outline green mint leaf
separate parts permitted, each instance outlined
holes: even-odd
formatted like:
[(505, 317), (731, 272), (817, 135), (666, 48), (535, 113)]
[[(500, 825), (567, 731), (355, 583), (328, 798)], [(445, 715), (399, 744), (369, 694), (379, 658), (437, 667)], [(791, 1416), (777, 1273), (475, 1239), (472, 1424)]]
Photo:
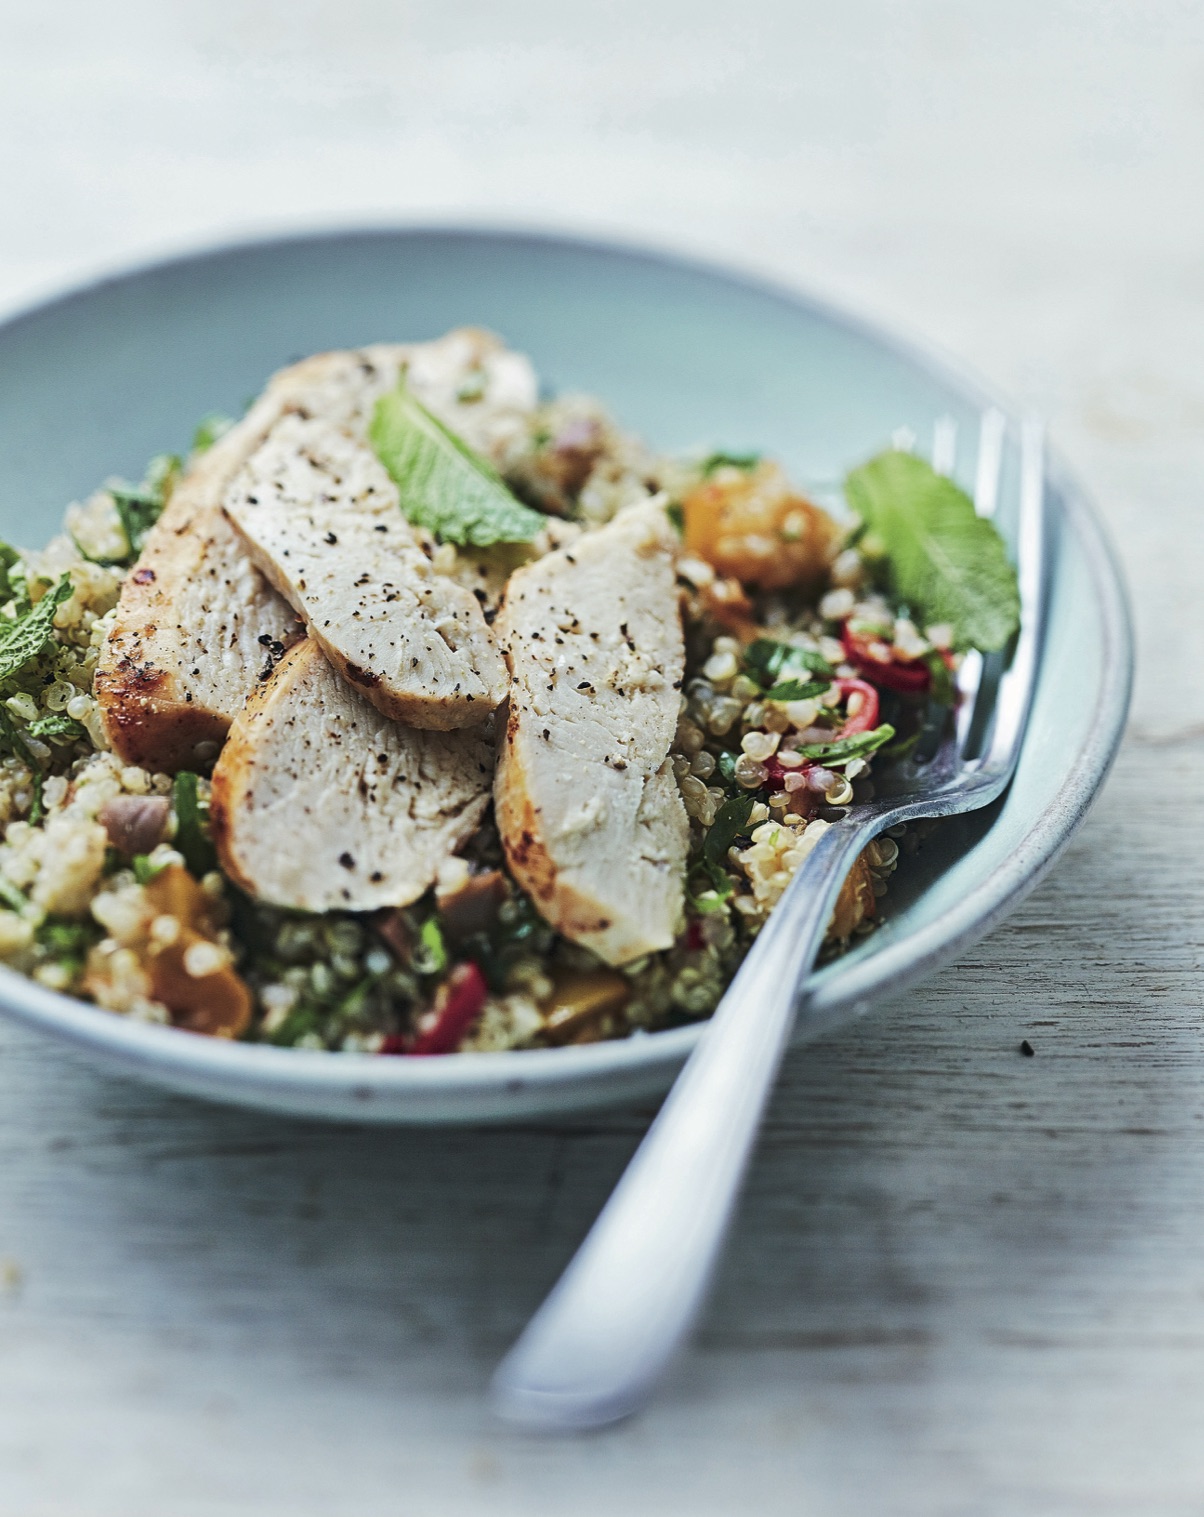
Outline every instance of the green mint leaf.
[(182, 460), (175, 454), (163, 454), (153, 457), (147, 466), (142, 483), (135, 487), (119, 480), (110, 482), (106, 488), (114, 503), (129, 547), (128, 558), (135, 558), (141, 551), (146, 535), (162, 513), (182, 469)]
[(116, 509), (129, 547), (129, 557), (136, 557), (141, 551), (146, 535), (157, 520), (163, 508), (162, 496), (139, 488), (113, 485), (108, 488)]
[(0, 902), (6, 908), (12, 911), (21, 912), (29, 902), (22, 891), (6, 878), (0, 874)]
[(797, 751), (806, 760), (819, 762), (825, 767), (836, 767), (857, 758), (863, 758), (876, 751), (891, 740), (895, 734), (895, 728), (889, 724), (882, 724), (874, 730), (831, 742), (801, 746)]
[(409, 520), (453, 543), (482, 547), (501, 542), (523, 542), (531, 540), (546, 522), (543, 514), (519, 503), (495, 471), (421, 405), (404, 386), (383, 396), (377, 403), (368, 433), (373, 449), (399, 489), (401, 509)]
[(222, 413), (214, 412), (203, 417), (196, 427), (192, 441), (192, 453), (202, 453), (208, 451), (218, 439), (234, 426), (234, 419)]
[(45, 818), (45, 809), (43, 796), (44, 784), (44, 774), (39, 770), (35, 769), (32, 773), (32, 797), (28, 821), (35, 826)]
[(689, 904), (701, 915), (714, 915), (726, 909), (725, 903), (733, 888), (729, 879), (724, 876), (724, 889), (716, 888), (702, 892), (689, 898)]
[(5, 705), (0, 704), (0, 752), (5, 752), (21, 759), (32, 767), (36, 768), (23, 734), (15, 719)]
[(679, 536), (684, 536), (685, 526), (684, 508), (680, 502), (672, 501), (665, 508), (667, 518)]
[(430, 917), (423, 924), (420, 931), (420, 940), (423, 951), (423, 962), (419, 969), (419, 973), (440, 973), (447, 967), (448, 956), (443, 934), (439, 923), (435, 917)]
[(727, 853), (734, 842), (747, 826), (756, 798), (750, 791), (727, 800), (719, 809), (703, 843), (703, 862), (717, 890), (725, 894), (732, 888), (725, 869)]
[(911, 607), (921, 625), (950, 624), (956, 647), (991, 651), (1003, 647), (1020, 624), (1018, 583), (999, 532), (992, 523), (977, 516), (971, 498), (951, 480), (935, 472), (928, 463), (911, 454), (890, 449), (849, 473), (844, 488), (850, 506), (884, 547), (892, 593)]
[(830, 688), (830, 681), (803, 682), (796, 679), (791, 679), (775, 684), (765, 695), (764, 699), (780, 702), (791, 702), (811, 699), (820, 695)]
[(198, 776), (193, 772), (181, 771), (176, 774), (173, 786), (173, 807), (176, 817), (175, 847), (182, 856), (189, 872), (199, 879), (216, 868), (216, 853), (204, 827), (205, 809), (201, 805), (198, 793)]
[(55, 586), (47, 592), (33, 609), (6, 623), (0, 623), (0, 682), (9, 679), (42, 650), (52, 635), (54, 615), (57, 609), (73, 592), (69, 575), (63, 575)]
[[(834, 675), (834, 670), (819, 654), (774, 640), (755, 639), (744, 651), (745, 671), (765, 689), (771, 689), (775, 684), (800, 674), (810, 674), (822, 677), (830, 682)], [(797, 697), (778, 697), (774, 699), (792, 699)]]
[(755, 452), (741, 454), (718, 451), (711, 454), (704, 459), (701, 466), (703, 476), (708, 477), (722, 467), (732, 467), (746, 471), (752, 470), (761, 462), (762, 454)]
[(65, 967), (75, 976), (83, 971), (89, 949), (102, 937), (104, 931), (96, 924), (89, 921), (76, 921), (48, 916), (36, 929), (35, 941), (49, 958)]
[(61, 713), (52, 713), (36, 718), (28, 724), (26, 731), (30, 736), (42, 739), (62, 738), (74, 741), (86, 737), (86, 730), (81, 723)]
[(0, 542), (0, 606), (11, 600), (15, 602), (18, 613), (29, 609), (30, 603), (26, 570), (20, 553), (7, 543)]
[(145, 886), (155, 879), (167, 865), (160, 863), (152, 862), (150, 855), (138, 854), (131, 859), (131, 866), (137, 883)]
[(951, 706), (956, 703), (956, 688), (953, 674), (938, 650), (932, 650), (924, 657), (931, 677), (930, 694), (931, 699), (940, 705)]

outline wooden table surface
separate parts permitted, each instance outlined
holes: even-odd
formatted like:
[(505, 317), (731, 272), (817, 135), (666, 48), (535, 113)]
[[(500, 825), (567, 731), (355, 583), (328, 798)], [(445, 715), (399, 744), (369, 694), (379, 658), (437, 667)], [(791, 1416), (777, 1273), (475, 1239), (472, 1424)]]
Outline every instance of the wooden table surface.
[(1204, 1512), (1204, 786), (1204, 619), (1199, 608), (1204, 482), (1204, 33), (1199, 6), (1167, 0), (1016, 0), (1009, 4), (643, 0), (570, 8), (542, 0), (380, 0), (26, 5), (0, 0), (0, 302), (9, 306), (99, 265), (243, 228), (405, 213), (495, 216), (611, 228), (742, 261), (817, 287), (944, 346), (1050, 417), (1054, 438), (1100, 501), (1132, 584), (1142, 661), (1129, 737), (1107, 790), (1057, 871), (1012, 919), (954, 968), (788, 1063), (703, 1331), (650, 1413), (618, 1430), (572, 1442), (523, 1439), (489, 1423), (480, 1396), (489, 1368), (567, 1259), (640, 1137), (646, 1110), (498, 1131), (385, 1132), (298, 1124), (197, 1105), (108, 1078), (60, 1047), (0, 1024), (0, 1512), (5, 1517), (126, 1517), (625, 1514), (1183, 1514)]

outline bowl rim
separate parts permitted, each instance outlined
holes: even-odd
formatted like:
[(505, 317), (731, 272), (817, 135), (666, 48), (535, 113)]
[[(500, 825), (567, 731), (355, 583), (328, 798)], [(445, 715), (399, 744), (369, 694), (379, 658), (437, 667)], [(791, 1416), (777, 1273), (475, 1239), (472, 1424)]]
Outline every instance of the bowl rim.
[[(465, 1097), (495, 1091), (604, 1081), (608, 1075), (682, 1063), (700, 1037), (705, 1022), (593, 1044), (560, 1048), (461, 1053), (449, 1058), (412, 1058), (229, 1042), (130, 1019), (45, 987), (0, 964), (0, 1011), (36, 1029), (56, 1034), (148, 1076), (173, 1074), (236, 1095), (270, 1088), (297, 1093), (366, 1091), (384, 1099), (406, 1095)], [(1068, 843), (1101, 788), (1122, 740), (1132, 687), (1134, 658), (1131, 614), (1115, 551), (1083, 488), (1052, 452), (1047, 475), (1083, 555), (1099, 608), (1103, 637), (1098, 704), (1071, 769), (1055, 795), (1029, 825), (1019, 848), (939, 920), (886, 944), (841, 975), (834, 987), (822, 980), (805, 994), (799, 1017), (800, 1037), (813, 1036), (868, 1009), (871, 997), (899, 992), (955, 958), (988, 932), (1039, 882)], [(179, 270), (242, 254), (326, 243), (463, 238), (590, 254), (702, 276), (805, 312), (868, 341), (958, 392), (981, 409), (993, 405), (1014, 421), (1018, 411), (962, 363), (826, 296), (733, 263), (621, 236), (482, 220), (397, 219), (224, 238), (122, 265), (0, 314), (0, 337), (76, 302), (168, 269)]]

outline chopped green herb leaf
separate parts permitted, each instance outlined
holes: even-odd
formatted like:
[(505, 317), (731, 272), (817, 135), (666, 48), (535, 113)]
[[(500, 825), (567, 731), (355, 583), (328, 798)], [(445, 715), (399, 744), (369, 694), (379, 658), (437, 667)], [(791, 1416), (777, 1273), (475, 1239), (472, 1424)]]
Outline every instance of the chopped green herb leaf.
[(741, 454), (718, 451), (709, 455), (702, 463), (702, 472), (704, 477), (708, 477), (719, 469), (725, 467), (732, 467), (747, 471), (754, 469), (761, 462), (762, 454), (755, 452)]
[(781, 702), (790, 702), (812, 699), (822, 694), (830, 688), (830, 681), (803, 682), (793, 678), (774, 685), (765, 695), (765, 699)]
[[(744, 661), (747, 674), (767, 690), (784, 679), (805, 673), (823, 677), (829, 681), (835, 676), (831, 665), (817, 653), (774, 640), (755, 639), (744, 651)], [(805, 697), (774, 696), (778, 699), (792, 699)]]
[(181, 771), (176, 774), (173, 786), (173, 807), (176, 817), (176, 831), (174, 845), (182, 856), (189, 871), (198, 879), (216, 868), (216, 852), (204, 828), (205, 810), (198, 799), (198, 776), (193, 772)]
[(147, 885), (163, 871), (165, 864), (153, 862), (148, 855), (140, 854), (134, 856), (130, 863), (137, 883), (141, 885)]
[(821, 762), (825, 767), (836, 767), (857, 758), (865, 757), (879, 749), (895, 736), (895, 728), (889, 724), (883, 724), (871, 731), (837, 739), (830, 743), (822, 743), (802, 746), (797, 750), (805, 760)]
[(0, 681), (10, 678), (42, 650), (51, 636), (53, 621), (57, 608), (72, 594), (72, 584), (69, 575), (63, 575), (55, 587), (46, 592), (33, 609), (6, 623), (0, 623)]
[(442, 931), (437, 919), (432, 916), (423, 923), (420, 933), (420, 940), (423, 951), (422, 957), (423, 963), (417, 966), (420, 973), (439, 973), (447, 967), (448, 955)]
[(131, 558), (140, 553), (145, 537), (161, 513), (163, 506), (162, 498), (156, 494), (133, 487), (119, 487), (114, 485), (108, 489), (119, 517), (128, 545)]
[(201, 453), (208, 451), (218, 439), (231, 429), (234, 424), (234, 419), (222, 413), (215, 412), (205, 415), (197, 426), (192, 439), (192, 452)]
[(403, 386), (378, 400), (369, 431), (371, 445), (399, 489), (401, 509), (409, 520), (437, 534), (444, 541), (486, 547), (495, 543), (530, 541), (545, 523), (545, 516), (517, 501), (492, 466), (472, 451), (416, 400)]
[(702, 892), (689, 900), (691, 905), (700, 915), (714, 915), (725, 909), (726, 898), (732, 893), (732, 887), (729, 879), (724, 876), (724, 890), (716, 888)]
[(850, 506), (883, 545), (892, 593), (911, 606), (921, 625), (950, 624), (957, 648), (1001, 649), (1019, 625), (1019, 598), (1016, 574), (1008, 560), (1003, 540), (993, 523), (977, 516), (971, 498), (951, 480), (935, 472), (927, 462), (907, 452), (888, 450), (850, 473), (844, 486)]
[(20, 912), (28, 903), (27, 898), (22, 891), (6, 878), (0, 874), (0, 901), (4, 906), (13, 911)]
[(28, 723), (27, 731), (30, 736), (42, 739), (62, 738), (72, 740), (81, 740), (87, 736), (86, 730), (81, 723), (61, 713), (52, 713), (39, 717)]
[(0, 542), (0, 606), (14, 600), (18, 613), (29, 610), (30, 600), (25, 565), (18, 551), (6, 543)]
[(736, 783), (735, 770), (738, 759), (738, 754), (726, 749), (720, 752), (717, 759), (717, 767), (721, 776), (729, 784)]
[(32, 796), (28, 821), (35, 825), (43, 820), (45, 816), (45, 809), (43, 796), (44, 776), (40, 770), (36, 769), (32, 772)]
[(681, 503), (676, 501), (671, 501), (665, 508), (666, 516), (679, 536), (684, 535), (685, 525), (684, 509)]
[(84, 968), (88, 951), (103, 935), (102, 929), (92, 921), (75, 921), (48, 916), (35, 931), (35, 941), (48, 958), (63, 966), (74, 976), (79, 974)]
[(940, 705), (951, 706), (956, 703), (956, 688), (953, 675), (939, 651), (932, 650), (924, 657), (931, 674), (930, 698)]
[(130, 558), (136, 557), (141, 550), (147, 533), (161, 514), (182, 468), (180, 457), (172, 454), (162, 454), (150, 460), (142, 485), (133, 486), (120, 481), (111, 482), (106, 488), (114, 503), (128, 544)]
[(0, 703), (0, 751), (9, 753), (32, 764), (33, 760), (24, 736), (6, 706)]
[(725, 868), (727, 853), (734, 842), (747, 826), (755, 800), (753, 793), (747, 792), (729, 799), (719, 809), (703, 843), (703, 863), (717, 890), (727, 894), (731, 887)]

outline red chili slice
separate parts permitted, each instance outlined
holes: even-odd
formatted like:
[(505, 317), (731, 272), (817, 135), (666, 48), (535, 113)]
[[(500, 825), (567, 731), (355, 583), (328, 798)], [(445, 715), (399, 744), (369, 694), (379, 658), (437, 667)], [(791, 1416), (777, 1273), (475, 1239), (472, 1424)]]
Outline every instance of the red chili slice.
[(847, 661), (855, 666), (864, 678), (878, 687), (905, 695), (919, 695), (927, 692), (931, 684), (931, 673), (926, 663), (919, 660), (901, 660), (894, 656), (886, 662), (869, 654), (867, 641), (853, 634), (846, 623), (842, 632), (842, 645)]
[(877, 690), (865, 680), (845, 678), (835, 682), (841, 699), (847, 700), (854, 693), (861, 695), (861, 704), (856, 714), (848, 717), (837, 736), (843, 738), (874, 730), (879, 724), (880, 703)]
[(471, 961), (454, 966), (437, 994), (435, 1008), (421, 1020), (418, 1032), (407, 1051), (412, 1055), (438, 1055), (454, 1052), (483, 1009), (488, 995), (488, 988), (480, 967)]

